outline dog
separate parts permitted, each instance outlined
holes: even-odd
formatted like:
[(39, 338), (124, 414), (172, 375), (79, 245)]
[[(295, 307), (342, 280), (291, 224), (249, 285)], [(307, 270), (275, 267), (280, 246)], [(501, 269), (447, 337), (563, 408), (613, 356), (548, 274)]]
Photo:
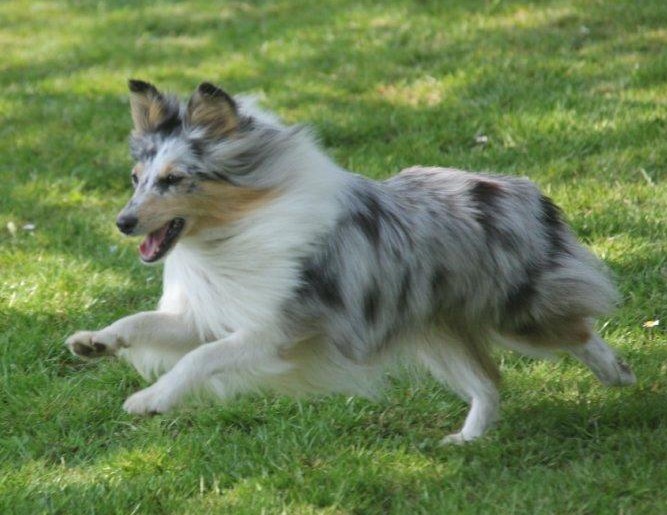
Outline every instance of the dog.
[(130, 102), (134, 127), (130, 140), (134, 193), (115, 221), (122, 234), (144, 237), (138, 250), (144, 263), (164, 262), (163, 293), (157, 310), (126, 316), (100, 331), (79, 331), (65, 342), (74, 354), (84, 358), (117, 356), (130, 362), (145, 379), (160, 378), (125, 401), (124, 410), (138, 415), (168, 412), (197, 392), (213, 392), (220, 400), (243, 392), (271, 389), (285, 393), (332, 392), (373, 395), (391, 364), (417, 362), (471, 405), (461, 430), (444, 438), (443, 443), (461, 443), (479, 438), (499, 416), (499, 372), (488, 351), (495, 344), (540, 357), (564, 350), (585, 364), (606, 385), (630, 385), (636, 381), (633, 372), (593, 330), (595, 318), (610, 313), (619, 299), (604, 265), (578, 242), (558, 207), (527, 179), (431, 167), (411, 167), (384, 181), (373, 181), (340, 168), (321, 150), (308, 128), (287, 125), (246, 98), (234, 98), (211, 83), (201, 83), (186, 104), (143, 81), (129, 80)]

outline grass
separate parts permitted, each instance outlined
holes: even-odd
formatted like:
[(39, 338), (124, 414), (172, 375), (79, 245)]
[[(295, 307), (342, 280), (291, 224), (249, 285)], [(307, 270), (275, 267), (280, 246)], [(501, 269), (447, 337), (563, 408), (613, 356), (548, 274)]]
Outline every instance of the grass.
[[(667, 334), (667, 232), (667, 4), (662, 0), (550, 0), (439, 0), (377, 2), (352, 0), (248, 2), (58, 1), (0, 3), (0, 385), (0, 513), (667, 513)], [(129, 367), (118, 362), (81, 363), (63, 349), (63, 338), (78, 328), (99, 328), (119, 317), (154, 305), (160, 293), (160, 269), (139, 266), (134, 245), (118, 236), (111, 221), (129, 194), (127, 136), (130, 125), (125, 81), (129, 76), (147, 79), (184, 94), (202, 80), (214, 80), (233, 92), (252, 91), (266, 94), (266, 104), (291, 122), (310, 121), (340, 164), (379, 179), (415, 162), (530, 176), (564, 208), (578, 234), (616, 272), (625, 303), (604, 325), (603, 333), (635, 366), (639, 385), (622, 391), (605, 389), (572, 359), (549, 364), (502, 353), (504, 416), (496, 429), (480, 442), (458, 448), (438, 448), (437, 439), (461, 425), (465, 405), (430, 381), (417, 385), (396, 380), (381, 403), (335, 397), (296, 401), (276, 396), (244, 398), (224, 408), (193, 408), (149, 419), (130, 418), (120, 410), (123, 399), (143, 384)], [(664, 324), (648, 330), (641, 323), (657, 319)]]

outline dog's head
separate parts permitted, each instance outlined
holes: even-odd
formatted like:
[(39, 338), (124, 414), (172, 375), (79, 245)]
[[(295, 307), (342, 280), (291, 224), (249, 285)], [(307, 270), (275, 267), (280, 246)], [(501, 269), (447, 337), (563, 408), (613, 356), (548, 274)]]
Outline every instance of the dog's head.
[(275, 185), (260, 166), (278, 152), (282, 134), (290, 132), (278, 123), (268, 123), (241, 112), (235, 100), (219, 88), (209, 83), (202, 82), (186, 104), (160, 92), (151, 84), (136, 80), (129, 80), (131, 111), (134, 127), (131, 136), (131, 154), (136, 163), (130, 176), (135, 192), (116, 220), (119, 230), (128, 235), (146, 235), (140, 246), (141, 259), (148, 263), (159, 261), (172, 249), (178, 240), (206, 229), (234, 222), (270, 199)]

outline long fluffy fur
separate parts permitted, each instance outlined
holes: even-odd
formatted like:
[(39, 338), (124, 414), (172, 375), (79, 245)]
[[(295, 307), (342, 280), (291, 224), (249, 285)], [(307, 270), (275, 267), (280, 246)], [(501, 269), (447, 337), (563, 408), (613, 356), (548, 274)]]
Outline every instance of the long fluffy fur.
[[(472, 404), (464, 429), (449, 439), (462, 442), (480, 436), (496, 416), (498, 372), (488, 353), (489, 344), (498, 343), (537, 353), (568, 349), (610, 384), (629, 384), (635, 379), (627, 366), (592, 332), (592, 320), (611, 311), (618, 296), (602, 264), (577, 242), (558, 208), (527, 179), (465, 172), (446, 168), (412, 167), (380, 183), (342, 170), (322, 152), (307, 129), (286, 126), (251, 103), (216, 92), (211, 85), (203, 85), (186, 105), (142, 85), (132, 94), (137, 108), (133, 118), (139, 121), (131, 141), (132, 154), (142, 167), (136, 192), (123, 213), (139, 217), (138, 233), (148, 232), (174, 215), (193, 221), (165, 260), (164, 292), (156, 312), (133, 315), (101, 331), (75, 334), (67, 343), (80, 355), (118, 354), (133, 364), (144, 377), (165, 374), (151, 387), (130, 398), (124, 407), (134, 413), (169, 410), (193, 391), (210, 389), (222, 397), (249, 390), (271, 388), (286, 392), (341, 391), (370, 395), (384, 368), (398, 359), (420, 362)], [(229, 185), (228, 191), (270, 192), (251, 205), (244, 196), (226, 197), (205, 204), (212, 213), (195, 213), (193, 207), (213, 183)], [(166, 187), (159, 178), (166, 168), (182, 170), (186, 177), (178, 187)], [(221, 103), (219, 127), (215, 123), (215, 102)], [(192, 122), (205, 113), (206, 126)], [(143, 89), (150, 92), (147, 98), (138, 97)]]

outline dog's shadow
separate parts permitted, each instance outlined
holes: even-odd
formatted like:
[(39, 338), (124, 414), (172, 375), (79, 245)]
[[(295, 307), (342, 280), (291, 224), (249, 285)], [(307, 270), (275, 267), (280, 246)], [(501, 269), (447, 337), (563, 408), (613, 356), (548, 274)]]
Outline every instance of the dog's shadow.
[(496, 427), (497, 439), (504, 440), (516, 439), (524, 440), (534, 437), (547, 438), (553, 441), (567, 442), (575, 439), (585, 443), (616, 436), (620, 433), (632, 433), (641, 432), (646, 434), (664, 427), (667, 410), (658, 402), (655, 393), (643, 391), (636, 394), (623, 395), (620, 399), (579, 399), (567, 402), (548, 398), (540, 400), (526, 407), (516, 404), (506, 405), (501, 420)]

